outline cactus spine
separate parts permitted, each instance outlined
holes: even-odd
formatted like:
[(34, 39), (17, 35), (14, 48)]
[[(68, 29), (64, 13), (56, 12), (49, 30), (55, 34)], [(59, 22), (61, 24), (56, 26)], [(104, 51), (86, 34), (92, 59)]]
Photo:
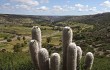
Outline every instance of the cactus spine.
[(51, 55), (50, 62), (50, 70), (60, 70), (60, 55), (58, 53), (54, 53)]
[(48, 51), (44, 48), (41, 48), (38, 54), (38, 58), (39, 66), (40, 70), (49, 70), (49, 55)]
[(67, 49), (67, 70), (76, 70), (77, 62), (77, 48), (75, 43), (70, 43), (68, 48)]
[(39, 70), (38, 63), (38, 53), (39, 49), (38, 44), (36, 40), (31, 40), (29, 44), (29, 48), (31, 56), (31, 58), (35, 67), (37, 67)]
[(40, 48), (41, 48), (41, 44), (42, 40), (41, 35), (41, 29), (37, 26), (33, 26), (32, 31), (32, 39), (33, 39), (37, 40), (39, 47)]
[(93, 54), (90, 52), (89, 51), (86, 55), (84, 67), (85, 70), (91, 70), (93, 64), (94, 58)]
[(80, 70), (80, 63), (82, 56), (82, 50), (78, 45), (77, 48), (77, 70)]
[(63, 41), (62, 39), (63, 47), (63, 70), (67, 70), (67, 47), (68, 47), (71, 42), (72, 44), (73, 32), (72, 34), (72, 29), (69, 27), (64, 27), (63, 32), (63, 39), (62, 37)]

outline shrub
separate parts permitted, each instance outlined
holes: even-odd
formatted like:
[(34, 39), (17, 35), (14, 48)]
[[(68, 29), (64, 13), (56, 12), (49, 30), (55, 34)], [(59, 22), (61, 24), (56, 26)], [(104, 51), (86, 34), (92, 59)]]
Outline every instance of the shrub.
[(21, 52), (22, 50), (21, 45), (22, 44), (18, 43), (16, 45), (15, 44), (13, 48), (14, 52)]
[(13, 40), (9, 38), (8, 40), (7, 38), (7, 42), (11, 42)]

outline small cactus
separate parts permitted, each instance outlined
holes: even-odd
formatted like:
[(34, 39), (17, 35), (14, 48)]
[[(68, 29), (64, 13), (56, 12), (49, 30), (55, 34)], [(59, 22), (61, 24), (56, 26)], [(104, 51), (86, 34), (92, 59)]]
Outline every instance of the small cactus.
[(41, 44), (42, 40), (41, 35), (41, 29), (37, 26), (33, 26), (32, 31), (32, 39), (33, 39), (37, 40), (39, 47), (40, 48), (41, 48)]
[(38, 58), (39, 66), (40, 70), (49, 70), (49, 54), (47, 50), (48, 49), (42, 48), (41, 48), (38, 54)]
[(84, 67), (85, 70), (91, 70), (93, 64), (94, 58), (93, 54), (90, 52), (89, 51), (86, 55)]
[(71, 42), (72, 44), (72, 39), (73, 35), (72, 30), (70, 27), (64, 27), (63, 32), (63, 39), (62, 37), (63, 41), (62, 39), (63, 47), (63, 70), (67, 70), (67, 66), (66, 68), (67, 64), (67, 60), (66, 62), (67, 58), (67, 47), (68, 47)]
[(77, 48), (75, 43), (70, 43), (68, 48), (67, 49), (67, 70), (76, 70), (77, 64)]
[(54, 53), (51, 55), (50, 62), (50, 70), (60, 70), (60, 55), (58, 53)]
[(82, 56), (82, 50), (78, 45), (77, 48), (77, 70), (80, 70), (80, 63)]
[(38, 64), (38, 53), (39, 49), (38, 44), (36, 40), (31, 40), (29, 44), (29, 48), (31, 56), (31, 58), (35, 67), (37, 67), (37, 69), (39, 69)]

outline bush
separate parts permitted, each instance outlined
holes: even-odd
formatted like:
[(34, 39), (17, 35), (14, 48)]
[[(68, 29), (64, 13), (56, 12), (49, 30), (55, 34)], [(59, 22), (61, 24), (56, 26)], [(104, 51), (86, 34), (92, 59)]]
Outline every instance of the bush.
[(76, 34), (76, 36), (75, 34), (73, 38), (76, 40), (81, 40), (85, 39), (85, 36), (82, 34)]
[(20, 42), (21, 38), (19, 35), (17, 38)]
[(14, 49), (13, 47), (14, 52), (21, 52), (22, 50), (22, 48), (20, 47), (22, 47), (20, 43), (16, 43), (18, 44), (14, 45)]
[(24, 41), (26, 39), (24, 35), (23, 38)]
[(8, 39), (8, 37), (4, 37), (4, 39)]
[(47, 37), (47, 41), (46, 39), (47, 43), (50, 43), (52, 39), (52, 37)]
[(9, 37), (9, 39), (7, 39), (7, 42), (11, 42), (12, 41)]

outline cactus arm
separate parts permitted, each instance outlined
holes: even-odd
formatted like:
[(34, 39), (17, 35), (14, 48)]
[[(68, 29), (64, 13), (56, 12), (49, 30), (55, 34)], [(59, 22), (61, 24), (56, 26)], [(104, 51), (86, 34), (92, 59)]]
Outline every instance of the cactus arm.
[(77, 48), (75, 43), (70, 43), (69, 47), (67, 49), (67, 70), (76, 70), (77, 64)]

